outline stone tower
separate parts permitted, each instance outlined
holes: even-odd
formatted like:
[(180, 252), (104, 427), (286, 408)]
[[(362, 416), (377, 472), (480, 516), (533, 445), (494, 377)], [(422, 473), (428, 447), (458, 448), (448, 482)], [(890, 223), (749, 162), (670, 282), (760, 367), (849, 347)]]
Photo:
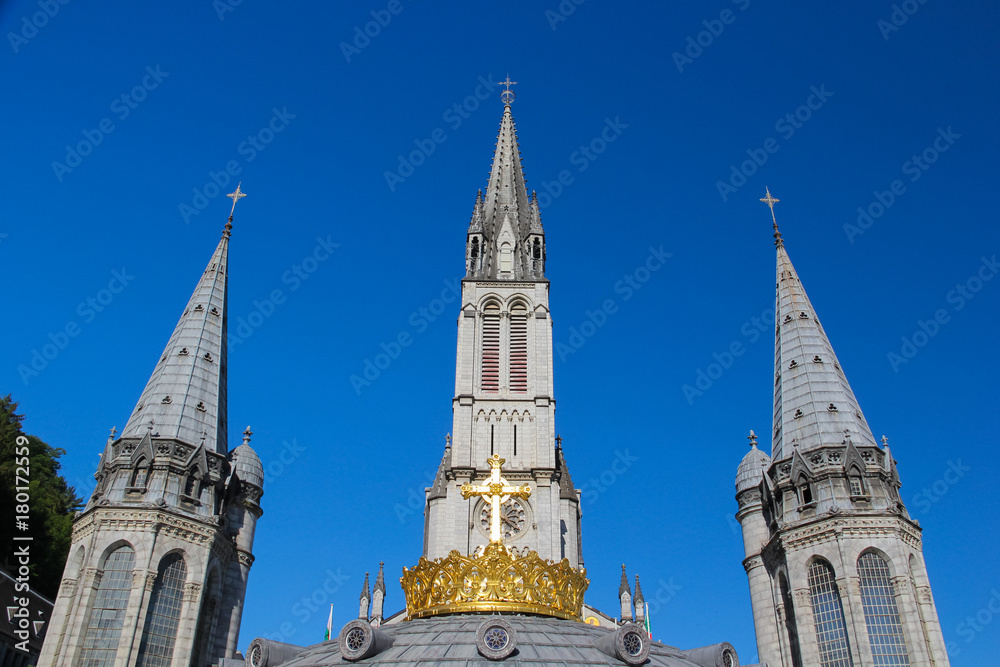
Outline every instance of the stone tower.
[(531, 549), (548, 559), (568, 558), (573, 567), (581, 567), (579, 492), (573, 487), (561, 449), (557, 447), (554, 421), (552, 327), (549, 310), (549, 282), (545, 277), (545, 240), (537, 197), (527, 192), (511, 109), (513, 92), (503, 92), (504, 109), (487, 189), (478, 193), (467, 235), (466, 266), (458, 324), (456, 387), (453, 402), (453, 441), (449, 439), (434, 485), (426, 491), (424, 555), (440, 558), (455, 548), (465, 555), (489, 540), (487, 507), (462, 500), (460, 486), (488, 477), (487, 458), (498, 453), (504, 460), (504, 476), (512, 484), (530, 484), (531, 498), (510, 500), (503, 506), (505, 542), (515, 549)]
[[(777, 256), (776, 334), (772, 457), (759, 450), (751, 431), (751, 449), (739, 466), (736, 479), (737, 518), (742, 527), (759, 659), (772, 667), (866, 667), (874, 665), (919, 665), (948, 666), (949, 662), (922, 555), (921, 528), (909, 516), (899, 494), (899, 475), (884, 437), (879, 447), (791, 262), (775, 222), (774, 233)], [(774, 207), (770, 192), (763, 201)]]
[(96, 489), (74, 524), (71, 548), (39, 663), (48, 667), (208, 666), (235, 655), (257, 519), (262, 515), (263, 467), (251, 446), (249, 426), (241, 445), (227, 451), (227, 284), (231, 215), (218, 245), (120, 437), (112, 430), (96, 473)]

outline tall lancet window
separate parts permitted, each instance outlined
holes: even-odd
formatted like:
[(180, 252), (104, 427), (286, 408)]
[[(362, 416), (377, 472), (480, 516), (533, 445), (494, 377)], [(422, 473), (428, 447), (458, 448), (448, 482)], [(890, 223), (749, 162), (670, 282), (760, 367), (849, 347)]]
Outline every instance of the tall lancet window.
[(79, 665), (83, 667), (111, 667), (115, 662), (126, 610), (132, 586), (132, 574), (135, 554), (130, 546), (121, 546), (112, 552), (106, 559), (97, 592), (95, 601), (88, 620)]
[(506, 273), (511, 272), (513, 267), (513, 259), (512, 248), (510, 244), (505, 242), (501, 245), (500, 252), (500, 271)]
[(481, 364), (481, 389), (485, 392), (498, 392), (500, 379), (500, 310), (497, 304), (488, 304), (484, 310), (482, 329)]
[(808, 577), (821, 667), (853, 667), (853, 661), (850, 652), (840, 594), (835, 579), (834, 569), (827, 561), (816, 560), (809, 566)]
[(479, 271), (480, 267), (480, 246), (478, 237), (473, 237), (471, 244), (470, 255), (470, 271), (474, 273)]
[(511, 392), (528, 392), (528, 374), (527, 370), (528, 354), (527, 331), (528, 314), (525, 305), (521, 303), (516, 303), (511, 310), (509, 342), (510, 360), (509, 366), (510, 386)]
[(867, 629), (875, 667), (909, 665), (908, 655), (897, 605), (888, 565), (879, 555), (869, 552), (862, 555), (858, 561), (858, 568), (861, 596)]
[(151, 595), (136, 667), (171, 667), (178, 626), (183, 600), (183, 590), (186, 577), (186, 566), (180, 554), (173, 553), (165, 557), (161, 562)]

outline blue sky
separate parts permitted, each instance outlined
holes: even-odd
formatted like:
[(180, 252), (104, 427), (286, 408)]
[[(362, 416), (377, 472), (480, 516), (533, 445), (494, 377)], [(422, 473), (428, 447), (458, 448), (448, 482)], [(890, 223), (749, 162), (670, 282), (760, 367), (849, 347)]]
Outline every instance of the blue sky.
[[(322, 639), (329, 601), (338, 627), (354, 615), (363, 575), (384, 559), (390, 582), (421, 553), (421, 491), (438, 464), (452, 417), (457, 307), (435, 303), (462, 274), (465, 232), (477, 189), (485, 185), (502, 108), (494, 81), (516, 79), (514, 111), (529, 186), (544, 196), (556, 361), (557, 422), (575, 484), (585, 488), (584, 547), (592, 605), (613, 610), (622, 561), (658, 604), (652, 618), (655, 638), (685, 648), (730, 640), (748, 663), (756, 653), (741, 541), (734, 522), (733, 478), (751, 428), (767, 434), (771, 418), (773, 351), (768, 315), (774, 300), (774, 256), (768, 210), (758, 200), (770, 186), (787, 247), (877, 437), (888, 435), (902, 476), (904, 501), (923, 527), (928, 568), (953, 665), (984, 664), (996, 653), (1000, 624), (987, 607), (1000, 584), (997, 494), (999, 280), (993, 262), (1000, 248), (996, 210), (998, 9), (983, 1), (794, 3), (730, 2), (419, 2), (266, 3), (228, 0), (142, 6), (127, 2), (47, 4), (35, 0), (0, 5), (2, 73), (7, 96), (0, 177), (0, 271), (8, 288), (8, 314), (0, 330), (0, 390), (20, 400), (27, 430), (66, 450), (64, 473), (86, 493), (110, 426), (123, 426), (217, 241), (237, 179), (249, 195), (237, 210), (230, 262), (230, 327), (258, 321), (230, 351), (230, 441), (251, 423), (255, 447), (269, 468), (240, 646), (262, 634), (305, 645)], [(368, 387), (349, 381), (403, 332), (414, 339)], [(70, 324), (79, 330), (35, 376), (17, 370)], [(623, 285), (653, 250), (673, 254), (630, 294)], [(591, 337), (572, 336), (608, 298), (616, 307)], [(737, 341), (746, 349), (724, 369), (709, 369)], [(685, 392), (702, 371), (716, 376), (700, 396)], [(118, 271), (128, 284), (110, 299), (103, 293)], [(392, 584), (387, 607), (403, 606), (401, 590)], [(302, 263), (336, 243), (327, 261)]]

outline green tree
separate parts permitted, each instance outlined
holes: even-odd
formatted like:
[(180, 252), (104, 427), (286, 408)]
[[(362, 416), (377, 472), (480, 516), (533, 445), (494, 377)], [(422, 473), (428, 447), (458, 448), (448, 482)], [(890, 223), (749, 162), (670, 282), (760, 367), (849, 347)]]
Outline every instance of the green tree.
[[(17, 572), (18, 562), (13, 553), (15, 548), (24, 544), (30, 544), (31, 574), (30, 586), (52, 600), (56, 596), (70, 546), (74, 511), (84, 503), (59, 473), (60, 465), (58, 460), (66, 450), (51, 447), (36, 436), (23, 434), (22, 427), (23, 415), (17, 414), (18, 404), (8, 395), (0, 398), (0, 544), (4, 550), (0, 558), (4, 569), (13, 574)], [(17, 530), (16, 515), (18, 476), (29, 479), (29, 496), (28, 531)], [(24, 466), (17, 466), (16, 450), (18, 437), (26, 437), (29, 450), (28, 476), (24, 475)], [(13, 542), (14, 535), (31, 535), (34, 539), (30, 542)]]

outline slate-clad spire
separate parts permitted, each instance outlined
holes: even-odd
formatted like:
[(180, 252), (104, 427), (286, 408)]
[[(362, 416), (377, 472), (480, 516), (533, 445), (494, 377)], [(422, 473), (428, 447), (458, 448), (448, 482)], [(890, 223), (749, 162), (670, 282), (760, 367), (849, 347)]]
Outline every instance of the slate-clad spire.
[(141, 437), (152, 420), (154, 433), (161, 438), (174, 438), (196, 447), (203, 439), (207, 450), (225, 454), (227, 450), (227, 310), (228, 256), (232, 215), (222, 237), (169, 340), (123, 432), (121, 437)]
[(846, 435), (852, 436), (856, 445), (876, 445), (875, 440), (824, 330), (793, 266), (780, 234), (775, 223), (775, 242), (777, 253), (776, 325), (774, 415), (772, 458), (778, 460), (792, 455), (794, 448), (802, 452), (819, 446), (844, 443)]

